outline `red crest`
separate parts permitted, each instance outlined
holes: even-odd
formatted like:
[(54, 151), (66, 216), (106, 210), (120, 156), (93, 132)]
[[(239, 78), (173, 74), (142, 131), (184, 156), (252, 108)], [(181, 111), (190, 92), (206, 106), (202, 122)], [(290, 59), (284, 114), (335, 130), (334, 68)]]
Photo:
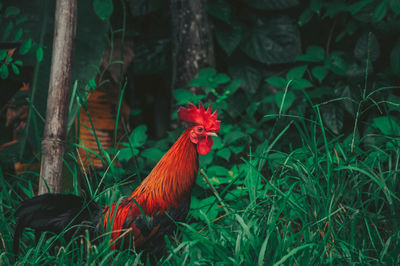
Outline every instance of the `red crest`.
[(206, 111), (202, 103), (199, 104), (199, 108), (195, 108), (197, 107), (188, 101), (189, 108), (180, 107), (178, 111), (178, 117), (182, 120), (186, 122), (201, 125), (205, 128), (206, 131), (218, 133), (220, 126), (221, 121), (217, 120), (217, 111), (211, 112), (211, 108), (209, 105)]

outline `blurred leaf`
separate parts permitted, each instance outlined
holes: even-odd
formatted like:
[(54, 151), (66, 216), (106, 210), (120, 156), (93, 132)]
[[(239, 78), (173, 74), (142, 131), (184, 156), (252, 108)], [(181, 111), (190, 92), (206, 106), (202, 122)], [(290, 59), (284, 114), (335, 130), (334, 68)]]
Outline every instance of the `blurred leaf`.
[(129, 138), (131, 145), (135, 148), (141, 147), (146, 142), (147, 136), (146, 132), (147, 130), (147, 126), (145, 125), (141, 125), (139, 126), (138, 126), (134, 129)]
[(128, 2), (132, 16), (143, 16), (153, 12), (161, 8), (167, 8), (168, 4), (168, 2), (163, 0), (130, 0), (126, 1)]
[(135, 148), (132, 149), (132, 150), (129, 148), (124, 148), (119, 150), (118, 159), (121, 161), (128, 161), (130, 159), (134, 156), (138, 154), (139, 150)]
[(391, 116), (384, 116), (382, 117), (378, 117), (373, 119), (372, 127), (374, 127), (380, 130), (384, 135), (395, 136), (399, 136), (400, 134), (400, 127), (395, 118)]
[(216, 84), (221, 84), (228, 83), (230, 81), (230, 77), (228, 75), (221, 73), (219, 74), (217, 74), (214, 79), (214, 82), (218, 83)]
[(299, 90), (308, 88), (313, 87), (313, 84), (308, 81), (309, 80), (303, 79), (296, 79), (295, 81), (294, 79), (290, 85), (291, 88), (293, 88), (293, 90)]
[(228, 70), (231, 76), (236, 80), (240, 80), (242, 81), (241, 86), (248, 94), (254, 94), (257, 90), (262, 78), (262, 76), (260, 72), (257, 68), (250, 66), (245, 65), (241, 65), (239, 66), (229, 66)]
[(296, 26), (289, 17), (283, 16), (267, 20), (258, 18), (255, 22), (249, 33), (249, 37), (246, 37), (240, 46), (243, 52), (254, 60), (267, 64), (278, 64), (295, 62), (296, 57), (301, 53), (300, 44), (301, 46), (300, 39)]
[(43, 48), (40, 46), (39, 46), (36, 51), (36, 58), (38, 62), (41, 62), (43, 59)]
[(340, 134), (343, 128), (344, 109), (337, 105), (333, 104), (329, 104), (325, 105), (322, 105), (320, 109), (324, 124), (334, 133), (338, 135), (339, 134)]
[(113, 8), (114, 8), (112, 0), (94, 0), (93, 3), (93, 8), (96, 14), (99, 18), (103, 20), (107, 20), (111, 15), (113, 12)]
[(176, 89), (174, 90), (173, 91), (173, 95), (175, 99), (176, 99), (178, 104), (185, 104), (189, 101), (190, 102), (197, 102), (206, 96), (204, 95), (197, 95), (195, 96), (190, 90), (184, 89)]
[(400, 39), (398, 39), (391, 52), (390, 57), (390, 62), (391, 68), (394, 74), (400, 77)]
[(27, 53), (28, 53), (31, 48), (32, 44), (32, 39), (30, 38), (26, 40), (21, 44), (21, 45), (19, 49), (19, 53), (22, 55), (26, 54)]
[(389, 4), (390, 4), (391, 9), (398, 15), (400, 15), (400, 1), (396, 0), (390, 0)]
[(312, 68), (312, 71), (311, 71), (314, 77), (321, 83), (328, 73), (328, 69), (324, 66), (314, 66), (316, 67)]
[(90, 79), (88, 82), (89, 87), (94, 90), (94, 88), (95, 90), (97, 86), (95, 80), (94, 79)]
[(241, 85), (242, 81), (240, 80), (233, 80), (229, 85), (225, 87), (225, 91), (224, 92), (228, 94), (232, 94), (236, 92), (236, 91)]
[(207, 170), (207, 172), (210, 174), (208, 175), (224, 176), (228, 176), (228, 169), (227, 169), (224, 167), (216, 165), (214, 165), (210, 167)]
[(231, 155), (231, 150), (230, 152), (229, 148), (224, 148), (222, 149), (218, 151), (217, 150), (216, 156), (218, 156), (222, 158), (223, 158), (228, 161)]
[(7, 41), (8, 38), (12, 31), (13, 27), (13, 23), (14, 22), (10, 21), (9, 22), (5, 28), (3, 35), (3, 41)]
[(8, 76), (9, 72), (7, 67), (5, 63), (3, 63), (0, 68), (0, 76), (2, 79), (6, 79)]
[(298, 24), (300, 27), (306, 24), (310, 21), (313, 16), (314, 12), (310, 9), (308, 8), (304, 10), (301, 14), (298, 20)]
[[(376, 61), (379, 57), (380, 53), (380, 46), (377, 39), (373, 33), (368, 33), (364, 32), (358, 39), (354, 49), (354, 54), (357, 59), (361, 61), (366, 61), (368, 57), (368, 53), (369, 53), (369, 57), (372, 62)], [(371, 37), (370, 44), (368, 43), (369, 39), (369, 34), (371, 34)], [(368, 51), (368, 48), (370, 48), (370, 51)]]
[(18, 68), (15, 64), (11, 64), (11, 67), (13, 71), (16, 75), (19, 75), (20, 74), (20, 70)]
[(241, 0), (243, 1), (248, 5), (254, 8), (264, 10), (280, 10), (290, 8), (298, 5), (300, 1), (296, 0)]
[(343, 76), (344, 75), (345, 75), (347, 68), (347, 64), (343, 58), (337, 53), (332, 53), (329, 57), (328, 62), (329, 62), (328, 66), (330, 70), (332, 70), (335, 74)]
[(232, 24), (228, 25), (225, 24), (221, 25), (217, 24), (215, 28), (215, 33), (217, 41), (222, 48), (226, 53), (227, 55), (231, 55), (236, 49), (239, 45), (242, 39), (243, 35), (243, 25), (238, 23), (233, 22)]
[(388, 10), (388, 6), (386, 1), (382, 1), (382, 2), (376, 9), (374, 15), (374, 21), (377, 22), (381, 21), (385, 16), (386, 15)]
[(18, 60), (14, 61), (14, 64), (20, 66), (24, 65), (23, 64), (22, 61)]
[(163, 71), (168, 67), (170, 58), (170, 39), (161, 39), (159, 40), (152, 40), (140, 42), (135, 44), (134, 51), (135, 55), (133, 61), (134, 66), (133, 69), (134, 73), (138, 75), (151, 74), (157, 73)]
[[(282, 113), (286, 112), (293, 103), (295, 99), (295, 95), (293, 92), (289, 91), (286, 93), (286, 96), (282, 90), (275, 95), (275, 102), (278, 108), (280, 109), (282, 105), (282, 109), (280, 112)], [(283, 106), (282, 103), (282, 102), (284, 99)], [(285, 98), (283, 98), (284, 96), (285, 95)]]
[(12, 6), (8, 7), (7, 8), (5, 11), (5, 17), (8, 18), (9, 16), (18, 15), (20, 13), (20, 9), (16, 7)]
[(285, 88), (287, 84), (287, 82), (284, 78), (280, 77), (271, 77), (264, 80), (266, 81), (266, 82), (271, 84), (277, 87), (281, 88)]
[(237, 130), (229, 132), (225, 135), (224, 139), (225, 145), (229, 145), (229, 144), (233, 143), (239, 139), (247, 136), (248, 135), (242, 132), (238, 129)]
[(15, 33), (14, 42), (18, 42), (21, 38), (23, 33), (23, 29), (21, 28), (19, 28)]
[(4, 60), (5, 59), (7, 55), (7, 51), (4, 49), (0, 49), (0, 61)]
[(207, 4), (207, 12), (211, 15), (227, 23), (230, 23), (231, 9), (230, 4), (225, 0), (219, 0), (215, 1), (208, 1)]
[(305, 64), (304, 66), (300, 66), (293, 68), (287, 73), (286, 78), (287, 80), (291, 80), (300, 79), (302, 78), (304, 74), (307, 69), (307, 67)]
[(164, 153), (164, 152), (156, 148), (149, 148), (147, 149), (146, 149), (141, 152), (141, 156), (142, 156), (154, 162), (157, 162), (163, 157)]
[(319, 46), (312, 45), (308, 47), (307, 48), (306, 53), (305, 55), (301, 55), (296, 58), (297, 61), (312, 62), (322, 62), (324, 59), (325, 55), (324, 55), (325, 53), (323, 48)]

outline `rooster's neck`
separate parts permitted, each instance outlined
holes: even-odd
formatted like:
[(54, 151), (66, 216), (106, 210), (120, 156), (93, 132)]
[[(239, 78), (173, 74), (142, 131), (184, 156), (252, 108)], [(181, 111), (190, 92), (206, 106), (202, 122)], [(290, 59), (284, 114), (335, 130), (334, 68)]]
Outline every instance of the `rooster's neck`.
[(185, 130), (169, 150), (156, 165), (150, 173), (130, 196), (135, 198), (145, 212), (150, 209), (153, 213), (157, 211), (163, 212), (171, 207), (176, 207), (189, 196), (196, 179), (198, 172), (198, 154), (196, 149), (196, 145), (191, 142), (189, 136), (191, 128)]

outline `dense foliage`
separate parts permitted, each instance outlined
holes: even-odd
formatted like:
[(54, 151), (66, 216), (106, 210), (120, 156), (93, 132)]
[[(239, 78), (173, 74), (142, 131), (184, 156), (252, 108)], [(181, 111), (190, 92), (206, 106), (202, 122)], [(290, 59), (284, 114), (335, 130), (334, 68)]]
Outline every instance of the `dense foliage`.
[[(222, 122), (220, 137), (215, 139), (213, 149), (209, 154), (200, 158), (201, 173), (198, 178), (187, 223), (180, 224), (176, 236), (167, 239), (169, 253), (160, 261), (165, 264), (286, 264), (307, 265), (324, 263), (347, 264), (399, 264), (400, 227), (399, 223), (400, 101), (399, 87), (400, 67), (400, 5), (398, 0), (321, 1), (267, 0), (209, 0), (207, 10), (214, 25), (216, 67), (203, 69), (187, 87), (201, 87), (203, 93), (194, 95), (186, 88), (178, 88), (172, 92), (178, 104), (201, 101), (212, 104)], [(77, 194), (84, 192), (104, 205), (129, 194), (176, 139), (182, 129), (171, 131), (163, 139), (149, 139), (146, 125), (137, 125), (114, 149), (102, 150), (100, 156), (107, 167), (101, 172), (94, 173), (81, 172), (80, 159), (74, 150), (80, 145), (71, 140), (66, 166), (70, 183), (69, 190)], [(122, 32), (135, 37), (135, 57), (131, 71), (134, 77), (168, 75), (171, 54), (167, 5), (163, 0), (144, 1), (134, 0), (114, 4), (115, 10), (133, 18), (135, 27), (127, 27), (111, 14), (113, 2), (99, 0), (85, 8), (113, 27), (123, 29), (112, 31), (116, 36)], [(32, 233), (26, 233), (23, 238), (22, 252), (16, 261), (22, 263), (118, 263), (139, 264), (147, 261), (133, 250), (111, 251), (107, 241), (97, 244), (76, 245), (72, 243), (51, 252), (55, 237), (34, 242)], [(11, 251), (15, 209), (25, 196), (32, 196), (37, 185), (37, 171), (15, 175), (10, 171), (1, 171), (0, 262), (6, 264), (13, 262)], [(37, 63), (49, 67), (50, 47), (43, 47), (43, 40), (29, 37), (32, 31), (28, 31), (19, 49), (21, 56), (25, 56), (25, 48), (35, 54)], [(18, 76), (18, 58), (9, 64), (12, 57), (0, 50), (1, 78), (6, 79), (11, 70)], [(2, 7), (1, 19), (9, 22), (37, 11)], [(82, 92), (97, 86), (93, 79), (94, 73), (74, 77), (81, 82)], [(104, 36), (93, 31), (93, 23), (89, 23), (82, 36), (105, 46), (99, 39)], [(76, 46), (81, 68), (93, 61), (86, 49)], [(20, 34), (16, 28), (10, 28), (7, 38), (17, 38)], [(74, 101), (84, 106), (84, 94), (76, 93)], [(134, 111), (131, 115), (136, 118), (144, 113)], [(94, 59), (103, 51), (93, 51)], [(9, 166), (2, 160), (3, 169)], [(176, 119), (175, 110), (171, 118)]]

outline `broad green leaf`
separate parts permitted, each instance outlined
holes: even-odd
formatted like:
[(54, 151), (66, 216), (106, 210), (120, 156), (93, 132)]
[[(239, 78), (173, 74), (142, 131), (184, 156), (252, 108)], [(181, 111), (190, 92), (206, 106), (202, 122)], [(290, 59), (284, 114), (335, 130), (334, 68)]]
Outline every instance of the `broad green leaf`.
[(89, 87), (94, 90), (94, 88), (95, 90), (97, 86), (95, 80), (94, 79), (90, 79), (88, 82)]
[(314, 13), (311, 9), (308, 8), (304, 10), (300, 16), (298, 20), (298, 24), (300, 27), (308, 23), (312, 18)]
[[(277, 106), (280, 109), (282, 106), (282, 110), (279, 111), (282, 113), (286, 112), (295, 100), (295, 95), (293, 92), (289, 91), (285, 95), (283, 91), (279, 91), (275, 96), (275, 102)], [(283, 104), (282, 102), (283, 100)]]
[(307, 48), (306, 53), (305, 55), (301, 55), (296, 58), (297, 61), (312, 62), (321, 62), (323, 61), (325, 56), (324, 53), (325, 53), (323, 48), (319, 46), (312, 45), (308, 47)]
[[(380, 54), (380, 46), (378, 41), (374, 34), (365, 32), (358, 39), (354, 49), (354, 54), (357, 59), (361, 61), (366, 61), (368, 57), (369, 53), (369, 57), (372, 62), (376, 61), (379, 58)], [(369, 44), (369, 35), (371, 35), (370, 42)]]
[(296, 0), (241, 0), (244, 2), (248, 5), (254, 8), (262, 10), (272, 10), (272, 11), (276, 10), (280, 10), (294, 7), (298, 5), (300, 1)]
[(164, 153), (164, 152), (156, 148), (149, 148), (147, 149), (146, 149), (141, 152), (141, 156), (142, 156), (152, 161), (157, 162), (163, 157)]
[(18, 68), (15, 64), (11, 64), (11, 67), (13, 71), (16, 75), (19, 75), (20, 74), (20, 70)]
[(304, 74), (307, 69), (307, 66), (305, 65), (303, 66), (299, 66), (292, 69), (287, 73), (286, 78), (287, 80), (291, 80), (300, 79), (302, 78)]
[(343, 126), (344, 112), (344, 108), (341, 107), (336, 104), (327, 104), (329, 105), (325, 105), (321, 106), (321, 114), (323, 119), (324, 125), (326, 125), (332, 132), (336, 134), (340, 134), (342, 132)]
[(239, 45), (242, 40), (244, 27), (243, 25), (235, 22), (234, 22), (229, 25), (225, 24), (217, 24), (215, 28), (215, 33), (217, 41), (221, 47), (226, 53), (227, 55), (231, 55), (236, 49)]
[(262, 63), (269, 64), (275, 64), (292, 63), (300, 53), (300, 37), (296, 26), (288, 16), (281, 16), (280, 17), (267, 20), (263, 18), (255, 18), (254, 26), (252, 26), (248, 36), (242, 41), (241, 46), (242, 51), (251, 58)]
[(22, 55), (27, 54), (31, 48), (32, 44), (32, 39), (30, 38), (26, 40), (21, 44), (21, 45), (19, 49), (19, 53)]
[(192, 102), (197, 102), (205, 97), (205, 95), (193, 95), (193, 94), (190, 90), (186, 89), (175, 89), (177, 90), (173, 90), (173, 95), (175, 99), (176, 99), (178, 104), (186, 104), (188, 101), (194, 103)]
[(230, 175), (228, 173), (228, 169), (227, 169), (224, 167), (216, 165), (214, 165), (210, 167), (207, 170), (207, 172), (211, 175), (222, 176), (226, 176)]
[(287, 83), (287, 82), (284, 78), (280, 77), (270, 77), (266, 79), (265, 78), (265, 82), (269, 83), (277, 87), (282, 88), (286, 87)]
[(146, 130), (147, 132), (147, 126), (145, 125), (142, 125), (138, 126), (134, 129), (129, 138), (131, 145), (135, 148), (137, 148), (143, 146), (146, 141), (147, 137)]
[(0, 61), (4, 60), (5, 59), (7, 55), (7, 51), (4, 49), (0, 49)]
[(313, 87), (313, 84), (307, 80), (305, 79), (296, 79), (291, 82), (290, 87), (294, 90), (299, 90), (308, 88)]
[(18, 60), (14, 61), (14, 64), (20, 66), (24, 65), (23, 64), (22, 61)]
[(121, 161), (127, 161), (139, 153), (139, 150), (135, 148), (132, 149), (132, 150), (129, 148), (124, 148), (119, 150), (118, 159)]
[(18, 42), (21, 38), (23, 33), (23, 29), (21, 28), (19, 28), (15, 33), (14, 42)]
[(38, 62), (41, 62), (43, 59), (43, 48), (40, 46), (39, 46), (36, 51), (36, 58)]
[(100, 19), (105, 20), (106, 20), (112, 15), (114, 6), (112, 0), (94, 0), (93, 3), (93, 8), (96, 14)]
[(200, 70), (198, 74), (198, 78), (204, 79), (208, 79), (213, 78), (216, 74), (217, 72), (215, 68), (204, 68)]
[(329, 72), (328, 69), (324, 66), (315, 66), (311, 71), (313, 76), (321, 83), (328, 73)]
[(389, 5), (390, 3), (390, 8), (398, 15), (400, 15), (400, 1), (398, 0), (390, 0)]
[(219, 74), (217, 74), (214, 79), (214, 83), (215, 82), (218, 84), (222, 84), (226, 83), (230, 81), (230, 77), (228, 75), (221, 73)]
[(224, 141), (226, 145), (233, 143), (239, 139), (247, 136), (248, 135), (244, 133), (238, 129), (239, 130), (232, 131), (226, 134), (224, 138)]
[(235, 93), (237, 89), (241, 86), (242, 81), (240, 80), (233, 80), (229, 85), (225, 87), (224, 93), (227, 94), (231, 94)]
[(328, 60), (329, 64), (328, 65), (329, 69), (333, 71), (335, 74), (343, 76), (344, 75), (345, 75), (347, 68), (347, 64), (345, 60), (338, 54), (332, 53), (329, 58)]
[(252, 94), (256, 93), (257, 90), (262, 78), (262, 75), (258, 68), (252, 67), (254, 66), (245, 65), (242, 65), (238, 66), (230, 66), (228, 69), (229, 73), (233, 79), (242, 81), (241, 86), (245, 91), (248, 94)]
[(8, 18), (10, 16), (18, 15), (20, 13), (20, 9), (16, 7), (12, 6), (8, 7), (7, 8), (5, 11), (5, 17)]
[(11, 33), (13, 28), (13, 22), (11, 21), (10, 20), (4, 30), (3, 37), (3, 41), (7, 41), (7, 40)]
[(218, 0), (216, 1), (208, 1), (207, 4), (207, 12), (211, 15), (227, 23), (230, 23), (231, 9), (229, 2), (228, 2), (225, 0)]
[(220, 150), (219, 149), (216, 153), (216, 156), (218, 156), (222, 158), (223, 158), (228, 161), (231, 155), (231, 150), (230, 152), (229, 148), (224, 148)]
[(399, 136), (400, 134), (400, 127), (398, 123), (398, 120), (391, 116), (385, 116), (381, 117), (378, 117), (373, 119), (372, 127), (374, 127), (380, 130), (384, 135), (395, 136)]
[(374, 21), (377, 22), (381, 21), (385, 16), (386, 15), (388, 10), (388, 6), (386, 1), (382, 1), (378, 6), (376, 9), (373, 18), (374, 16)]
[(6, 64), (3, 63), (0, 68), (0, 76), (2, 79), (6, 79), (8, 76), (9, 72), (7, 67)]

